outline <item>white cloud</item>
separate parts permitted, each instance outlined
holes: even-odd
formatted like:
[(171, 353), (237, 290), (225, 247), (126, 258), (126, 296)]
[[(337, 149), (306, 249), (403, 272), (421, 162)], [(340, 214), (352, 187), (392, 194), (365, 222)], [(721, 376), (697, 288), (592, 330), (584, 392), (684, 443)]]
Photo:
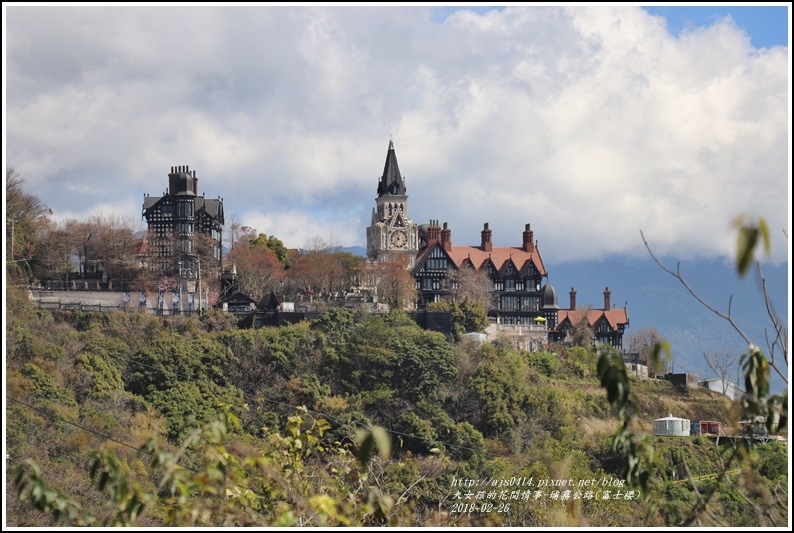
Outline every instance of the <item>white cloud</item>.
[[(317, 235), (347, 245), (362, 245), (390, 136), (409, 192), (409, 214), (420, 223), (432, 218), (450, 222), (455, 244), (478, 244), (483, 222), (490, 222), (496, 245), (519, 245), (524, 224), (530, 222), (547, 262), (644, 254), (638, 230), (643, 229), (659, 253), (686, 257), (731, 255), (734, 246), (729, 221), (742, 212), (765, 216), (771, 228), (788, 228), (789, 61), (787, 48), (752, 49), (748, 37), (728, 19), (704, 29), (690, 29), (677, 39), (666, 32), (663, 19), (633, 7), (508, 8), (480, 14), (459, 10), (440, 24), (432, 23), (429, 7), (189, 7), (6, 7), (7, 160), (56, 214), (96, 213), (98, 207), (140, 218), (142, 194), (160, 195), (172, 165), (188, 165), (197, 171), (201, 190), (210, 197), (223, 196), (227, 213), (242, 213), (245, 222), (298, 248)], [(787, 241), (776, 243), (776, 259), (786, 260)]]

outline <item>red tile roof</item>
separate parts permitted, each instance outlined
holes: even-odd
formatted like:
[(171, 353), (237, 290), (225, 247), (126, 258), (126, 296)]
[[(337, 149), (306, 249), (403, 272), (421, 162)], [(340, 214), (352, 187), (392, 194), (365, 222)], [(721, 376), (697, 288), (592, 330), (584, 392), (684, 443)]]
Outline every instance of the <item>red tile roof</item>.
[[(489, 258), (492, 262), (497, 270), (502, 270), (511, 259), (516, 268), (520, 271), (524, 269), (531, 260), (539, 272), (543, 277), (547, 274), (542, 260), (538, 251), (531, 252), (527, 252), (518, 247), (494, 247), (490, 252), (483, 251), (481, 247), (477, 246), (453, 246), (447, 252), (453, 262), (459, 268), (463, 265), (465, 261), (470, 260), (475, 268), (479, 270), (485, 267)], [(441, 246), (439, 242), (434, 245)], [(432, 244), (428, 249), (432, 249)]]
[[(619, 325), (628, 323), (627, 309), (623, 308), (609, 309), (611, 310), (595, 309), (588, 309), (586, 316), (588, 323), (592, 328), (602, 317), (606, 318), (610, 326), (613, 330), (617, 330)], [(558, 318), (557, 322), (558, 326), (562, 324), (565, 319), (569, 318), (572, 323), (578, 319), (579, 310), (558, 310)]]

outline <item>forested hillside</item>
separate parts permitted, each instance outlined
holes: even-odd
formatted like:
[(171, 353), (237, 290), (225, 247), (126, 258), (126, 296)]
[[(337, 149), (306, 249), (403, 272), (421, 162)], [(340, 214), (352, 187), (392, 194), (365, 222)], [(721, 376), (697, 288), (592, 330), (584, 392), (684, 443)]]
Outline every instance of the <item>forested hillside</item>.
[[(380, 315), (334, 309), (317, 320), (279, 328), (240, 329), (229, 315), (213, 312), (201, 317), (159, 317), (135, 313), (87, 314), (36, 310), (23, 291), (9, 286), (6, 305), (6, 525), (266, 526), (377, 525), (410, 526), (674, 526), (692, 524), (735, 526), (784, 525), (788, 511), (787, 449), (778, 442), (752, 445), (726, 475), (717, 475), (735, 447), (704, 437), (649, 437), (656, 467), (645, 494), (625, 483), (626, 458), (611, 448), (619, 423), (596, 374), (596, 352), (575, 347), (562, 354), (521, 352), (506, 343), (447, 342), (441, 334), (423, 330), (402, 312)], [(663, 381), (630, 381), (640, 423), (634, 429), (650, 433), (652, 420), (670, 413), (694, 420), (720, 420), (729, 432), (735, 431), (740, 411), (724, 397), (704, 389), (678, 389)]]

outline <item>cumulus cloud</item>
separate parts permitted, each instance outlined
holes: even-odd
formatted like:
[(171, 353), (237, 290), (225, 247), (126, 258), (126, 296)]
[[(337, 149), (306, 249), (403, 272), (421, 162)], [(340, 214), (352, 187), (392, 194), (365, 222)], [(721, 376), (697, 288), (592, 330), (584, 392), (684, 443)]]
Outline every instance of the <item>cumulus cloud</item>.
[[(28, 186), (60, 217), (86, 217), (104, 208), (139, 218), (143, 194), (158, 195), (165, 189), (170, 166), (188, 165), (197, 171), (201, 193), (223, 197), (226, 213), (237, 213), (242, 223), (283, 240), (288, 247), (302, 247), (315, 236), (345, 245), (363, 245), (389, 140), (393, 138), (409, 195), (409, 215), (420, 224), (432, 218), (450, 223), (455, 244), (478, 244), (483, 222), (490, 222), (495, 245), (520, 245), (524, 224), (531, 223), (545, 260), (559, 262), (644, 253), (638, 230), (643, 230), (658, 252), (685, 258), (725, 256), (734, 252), (730, 221), (740, 213), (765, 216), (771, 228), (788, 228), (788, 105), (789, 64), (787, 47), (753, 49), (748, 36), (728, 19), (672, 36), (661, 19), (637, 7), (511, 7), (479, 13), (461, 9), (440, 22), (425, 7), (101, 7), (13, 6), (6, 8), (7, 164), (19, 170)], [(774, 250), (777, 261), (787, 259), (787, 242), (780, 240)]]

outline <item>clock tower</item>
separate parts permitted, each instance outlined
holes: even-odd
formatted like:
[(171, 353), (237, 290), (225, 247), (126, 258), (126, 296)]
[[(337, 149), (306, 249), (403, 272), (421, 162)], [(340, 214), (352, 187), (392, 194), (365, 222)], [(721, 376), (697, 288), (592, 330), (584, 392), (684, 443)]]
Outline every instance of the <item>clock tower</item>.
[(406, 188), (397, 163), (393, 142), (390, 141), (383, 173), (379, 180), (375, 208), (373, 208), (371, 225), (367, 229), (367, 257), (373, 261), (393, 261), (404, 262), (407, 268), (413, 267), (419, 243), (418, 236), (418, 228), (408, 217)]

